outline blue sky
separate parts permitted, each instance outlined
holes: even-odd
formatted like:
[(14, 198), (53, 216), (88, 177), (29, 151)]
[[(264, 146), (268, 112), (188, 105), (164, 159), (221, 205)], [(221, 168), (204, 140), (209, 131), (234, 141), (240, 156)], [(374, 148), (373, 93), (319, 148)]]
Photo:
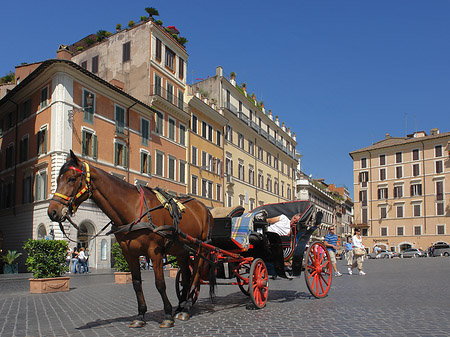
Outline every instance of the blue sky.
[(188, 83), (214, 75), (216, 66), (221, 65), (226, 73), (237, 72), (237, 83), (247, 82), (247, 91), (256, 93), (258, 100), (264, 100), (266, 109), (270, 109), (296, 133), (299, 144), (296, 150), (303, 155), (302, 170), (316, 178), (322, 178), (339, 186), (346, 185), (353, 194), (352, 162), (348, 153), (383, 139), (387, 133), (398, 137), (417, 130), (429, 131), (436, 126), (442, 132), (450, 132), (450, 1), (383, 0), (371, 1), (336, 0), (284, 1), (249, 0), (245, 1), (190, 1), (136, 0), (128, 2), (109, 0), (66, 2), (42, 0), (38, 2), (7, 1), (2, 4), (2, 26), (0, 62), (0, 77), (24, 62), (32, 63), (55, 57), (59, 44), (71, 44), (101, 29), (113, 32), (117, 23), (125, 27), (129, 20), (139, 21), (140, 15), (146, 15), (144, 7), (156, 7), (165, 26), (175, 25), (188, 40)]

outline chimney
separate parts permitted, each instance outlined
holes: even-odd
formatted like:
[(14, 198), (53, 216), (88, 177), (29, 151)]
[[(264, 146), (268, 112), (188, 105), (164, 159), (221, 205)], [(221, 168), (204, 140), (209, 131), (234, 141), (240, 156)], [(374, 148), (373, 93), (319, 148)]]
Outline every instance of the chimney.
[(71, 60), (72, 56), (71, 51), (70, 53), (69, 48), (67, 45), (63, 45), (61, 44), (58, 49), (56, 53), (57, 55), (57, 59)]
[(391, 137), (389, 133), (386, 133), (385, 138), (387, 139)]
[(437, 135), (439, 134), (439, 130), (438, 128), (434, 128), (430, 130), (430, 133), (432, 136)]
[(223, 68), (221, 66), (217, 66), (219, 67), (216, 67), (216, 75), (219, 76), (223, 76)]

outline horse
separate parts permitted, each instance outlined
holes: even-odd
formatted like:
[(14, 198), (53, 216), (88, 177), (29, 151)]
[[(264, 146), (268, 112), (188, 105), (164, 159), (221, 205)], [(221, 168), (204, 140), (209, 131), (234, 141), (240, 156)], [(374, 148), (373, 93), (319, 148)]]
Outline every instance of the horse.
[[(48, 215), (51, 220), (60, 224), (66, 220), (71, 221), (70, 217), (82, 202), (90, 197), (112, 222), (112, 230), (120, 246), (131, 271), (132, 281), (138, 304), (138, 315), (128, 327), (139, 328), (145, 325), (145, 315), (147, 308), (142, 289), (142, 285), (139, 256), (148, 256), (152, 259), (156, 287), (161, 296), (164, 307), (164, 318), (159, 328), (174, 327), (174, 318), (188, 321), (193, 303), (192, 298), (194, 291), (200, 280), (200, 273), (210, 266), (203, 264), (208, 252), (198, 244), (207, 241), (212, 233), (213, 219), (210, 212), (204, 204), (193, 198), (178, 198), (178, 203), (161, 203), (155, 191), (149, 188), (132, 185), (102, 170), (82, 161), (70, 150), (70, 154), (61, 168), (57, 180), (57, 188), (48, 208)], [(163, 268), (163, 257), (166, 253), (176, 257), (181, 271), (183, 290), (174, 316), (172, 312), (172, 306), (167, 296)], [(170, 213), (170, 208), (185, 208), (178, 216)], [(213, 297), (215, 281), (210, 279), (210, 295)], [(197, 253), (192, 261), (190, 256), (193, 251)], [(144, 205), (147, 210), (143, 211)]]

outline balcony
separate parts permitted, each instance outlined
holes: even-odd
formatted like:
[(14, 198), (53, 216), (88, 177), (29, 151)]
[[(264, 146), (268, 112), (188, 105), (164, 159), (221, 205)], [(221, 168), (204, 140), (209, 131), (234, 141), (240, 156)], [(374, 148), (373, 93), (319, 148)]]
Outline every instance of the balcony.
[(279, 149), (283, 150), (283, 142), (279, 140), (276, 140), (276, 145)]
[(177, 107), (181, 110), (186, 111), (184, 112), (188, 111), (187, 106), (184, 102), (183, 98), (182, 97), (178, 97), (178, 99), (173, 93), (173, 92), (168, 91), (160, 86), (156, 85), (151, 88), (151, 92), (150, 95), (152, 96), (156, 96), (160, 97), (166, 101)]
[(260, 130), (260, 134), (265, 138), (268, 139), (269, 136), (267, 132), (261, 128)]
[(234, 114), (236, 115), (238, 114), (237, 107), (230, 103), (231, 102), (226, 102), (226, 108)]
[(249, 120), (247, 116), (241, 111), (238, 112), (238, 117), (245, 123), (248, 125), (249, 124)]
[(115, 131), (117, 135), (124, 135), (125, 133), (125, 124), (124, 122), (116, 121), (115, 124)]
[(259, 127), (257, 123), (253, 121), (250, 121), (250, 126), (257, 132), (259, 132)]
[(268, 139), (272, 144), (276, 144), (276, 141), (274, 137), (270, 135), (269, 134)]

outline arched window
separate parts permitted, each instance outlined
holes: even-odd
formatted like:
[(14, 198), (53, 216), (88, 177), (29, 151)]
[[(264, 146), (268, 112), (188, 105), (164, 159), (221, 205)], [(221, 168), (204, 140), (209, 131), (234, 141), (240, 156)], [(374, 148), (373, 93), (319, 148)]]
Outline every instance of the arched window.
[(37, 237), (39, 239), (45, 239), (45, 238), (47, 234), (46, 230), (45, 225), (41, 223), (38, 228)]
[(105, 239), (104, 238), (101, 242), (101, 260), (105, 261), (106, 259), (107, 261), (107, 240)]

